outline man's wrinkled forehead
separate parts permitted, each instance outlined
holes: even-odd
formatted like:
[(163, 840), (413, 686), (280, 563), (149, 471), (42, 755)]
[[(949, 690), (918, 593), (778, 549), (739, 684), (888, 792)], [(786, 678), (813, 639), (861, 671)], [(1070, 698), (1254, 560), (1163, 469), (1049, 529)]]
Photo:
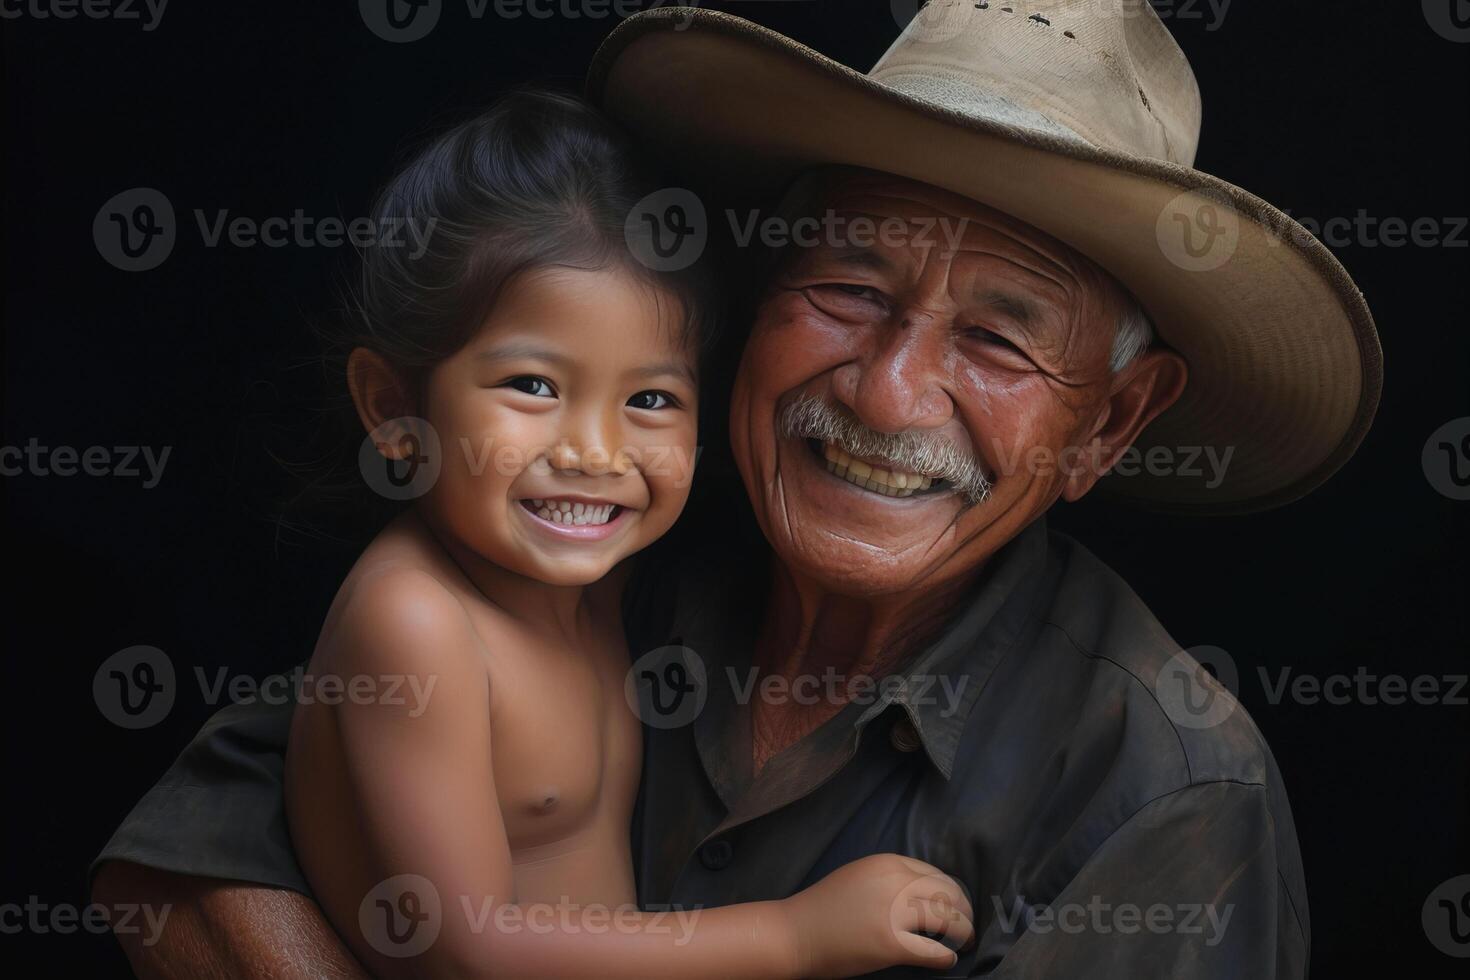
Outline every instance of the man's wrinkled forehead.
[(1092, 263), (1061, 242), (1007, 214), (953, 192), (894, 175), (851, 168), (825, 168), (806, 175), (811, 194), (807, 210), (867, 216), (880, 223), (884, 218), (898, 218), (908, 223), (914, 237), (910, 244), (920, 248), (991, 255), (1045, 278), (1065, 283), (1094, 276)]

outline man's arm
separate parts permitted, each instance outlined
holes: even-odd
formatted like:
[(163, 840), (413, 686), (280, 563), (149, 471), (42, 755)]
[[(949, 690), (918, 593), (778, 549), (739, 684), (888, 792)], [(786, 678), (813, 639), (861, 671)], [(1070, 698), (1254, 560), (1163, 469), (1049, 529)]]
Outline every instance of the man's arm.
[(327, 923), (313, 900), (290, 890), (166, 872), (125, 861), (110, 860), (100, 865), (93, 883), (93, 900), (113, 909), (123, 904), (152, 907), (157, 915), (168, 914), (156, 936), (138, 929), (116, 935), (138, 977), (196, 980), (311, 976), (331, 980), (366, 980), (367, 976)]
[(93, 864), (93, 899), (110, 907), (133, 904), (152, 914), (129, 916), (129, 929), (118, 920), (117, 938), (140, 977), (194, 978), (366, 977), (321, 914), (297, 865), (286, 828), (282, 792), (282, 770), (294, 698), (229, 705), (210, 719), (160, 780), (129, 813)]
[[(1104, 841), (1060, 893), (976, 897), (976, 916), (989, 914), (975, 974), (1010, 980), (1059, 977), (1188, 977), (1192, 980), (1305, 980), (1310, 945), (1304, 896), (1292, 896), (1278, 868), (1278, 828), (1263, 785), (1222, 781), (1191, 785), (1155, 799), (1137, 811)], [(1044, 880), (1046, 868), (1037, 868), (1031, 877)]]

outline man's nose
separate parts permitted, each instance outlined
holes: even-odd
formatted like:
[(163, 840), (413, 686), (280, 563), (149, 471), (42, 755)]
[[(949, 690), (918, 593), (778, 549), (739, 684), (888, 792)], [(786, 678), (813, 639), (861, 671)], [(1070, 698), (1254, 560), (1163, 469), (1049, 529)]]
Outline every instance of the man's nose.
[(954, 406), (946, 387), (945, 344), (942, 337), (946, 326), (935, 317), (903, 313), (871, 334), (869, 348), (858, 357), (834, 371), (834, 395), (869, 428), (890, 434), (917, 428), (937, 428), (952, 419)]

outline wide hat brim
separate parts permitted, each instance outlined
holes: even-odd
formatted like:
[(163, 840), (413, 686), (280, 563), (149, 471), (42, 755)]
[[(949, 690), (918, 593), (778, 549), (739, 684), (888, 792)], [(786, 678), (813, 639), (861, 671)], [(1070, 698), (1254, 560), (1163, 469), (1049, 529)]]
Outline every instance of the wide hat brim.
[(1089, 256), (1131, 290), (1151, 316), (1162, 340), (1188, 360), (1190, 377), (1181, 399), (1150, 424), (1100, 491), (1153, 509), (1179, 513), (1242, 513), (1276, 507), (1310, 492), (1344, 464), (1370, 427), (1381, 389), (1381, 351), (1368, 306), (1343, 267), (1313, 235), (1263, 200), (1209, 174), (1157, 159), (1135, 156), (947, 108), (895, 91), (776, 32), (734, 16), (696, 8), (658, 8), (629, 17), (604, 40), (588, 72), (587, 94), (634, 134), (644, 147), (699, 183), (773, 195), (802, 170), (822, 163), (860, 166), (933, 184), (1010, 214)]

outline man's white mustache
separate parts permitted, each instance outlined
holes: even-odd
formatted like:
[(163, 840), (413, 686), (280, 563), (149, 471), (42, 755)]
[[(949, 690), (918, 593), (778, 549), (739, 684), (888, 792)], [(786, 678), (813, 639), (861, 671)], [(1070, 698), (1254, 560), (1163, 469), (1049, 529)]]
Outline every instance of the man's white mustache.
[(897, 433), (882, 433), (868, 428), (848, 411), (814, 396), (805, 395), (794, 400), (781, 411), (779, 422), (783, 436), (831, 442), (851, 456), (880, 461), (890, 468), (945, 480), (971, 504), (978, 504), (988, 497), (992, 484), (977, 459), (943, 437), (920, 431), (909, 430)]

